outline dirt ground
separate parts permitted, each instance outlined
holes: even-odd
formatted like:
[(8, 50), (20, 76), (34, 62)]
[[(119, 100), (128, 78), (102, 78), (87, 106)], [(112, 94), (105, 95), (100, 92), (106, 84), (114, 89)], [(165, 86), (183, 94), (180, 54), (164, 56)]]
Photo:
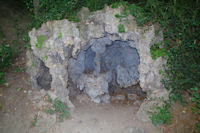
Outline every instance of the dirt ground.
[[(183, 106), (177, 103), (173, 104), (171, 110), (173, 118), (172, 119), (172, 123), (169, 125), (163, 125), (155, 127), (151, 122), (143, 122), (137, 119), (136, 114), (139, 108), (139, 104), (131, 105), (114, 104), (108, 103), (110, 104), (103, 103), (97, 104), (89, 101), (89, 99), (84, 95), (82, 95), (77, 98), (72, 100), (76, 108), (70, 111), (70, 118), (66, 119), (62, 122), (59, 121), (55, 115), (50, 115), (44, 112), (44, 107), (48, 106), (49, 103), (45, 100), (46, 92), (37, 89), (30, 86), (30, 82), (28, 76), (25, 71), (14, 73), (15, 68), (25, 68), (26, 59), (25, 58), (25, 49), (22, 49), (19, 55), (13, 60), (13, 64), (11, 68), (7, 71), (6, 78), (7, 82), (4, 86), (0, 86), (0, 98), (3, 107), (0, 111), (0, 133), (198, 133), (198, 131), (195, 131), (195, 122), (197, 119), (196, 115), (192, 113), (191, 109), (192, 105), (187, 106)], [(26, 25), (30, 20), (25, 16), (17, 12), (12, 10), (10, 6), (0, 2), (0, 25), (6, 37), (10, 40), (18, 39), (21, 45), (23, 46), (23, 42), (20, 38), (16, 37), (13, 27), (14, 22), (14, 18), (19, 18), (19, 25), (22, 27)], [(38, 118), (34, 126), (34, 118)]]

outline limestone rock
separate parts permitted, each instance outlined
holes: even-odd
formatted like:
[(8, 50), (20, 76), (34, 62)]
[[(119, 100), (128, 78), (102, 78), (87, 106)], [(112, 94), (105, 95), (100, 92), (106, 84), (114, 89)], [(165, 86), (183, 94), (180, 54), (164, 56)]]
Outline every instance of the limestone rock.
[[(103, 9), (92, 13), (86, 8), (84, 8), (77, 14), (81, 22), (77, 23), (71, 22), (65, 19), (63, 20), (50, 21), (45, 23), (38, 29), (33, 28), (29, 33), (31, 46), (31, 51), (27, 51), (27, 70), (34, 88), (49, 90), (55, 90), (50, 92), (53, 98), (58, 98), (63, 102), (67, 103), (69, 107), (74, 107), (69, 99), (70, 91), (69, 89), (75, 89), (81, 92), (85, 92), (89, 96), (92, 101), (99, 102), (103, 101), (108, 103), (110, 98), (109, 93), (118, 89), (134, 86), (138, 84), (145, 93), (153, 92), (151, 97), (167, 97), (168, 92), (161, 92), (165, 89), (160, 82), (162, 78), (158, 70), (163, 69), (162, 66), (166, 61), (161, 58), (154, 60), (151, 59), (150, 48), (152, 44), (163, 40), (162, 31), (158, 35), (154, 33), (158, 27), (154, 25), (138, 27), (133, 17), (129, 14), (127, 17), (128, 22), (124, 21), (120, 22), (121, 21), (114, 15), (119, 14), (123, 11), (123, 7), (121, 7), (114, 9), (107, 6)], [(118, 24), (123, 24), (126, 30), (126, 33), (118, 33)]]

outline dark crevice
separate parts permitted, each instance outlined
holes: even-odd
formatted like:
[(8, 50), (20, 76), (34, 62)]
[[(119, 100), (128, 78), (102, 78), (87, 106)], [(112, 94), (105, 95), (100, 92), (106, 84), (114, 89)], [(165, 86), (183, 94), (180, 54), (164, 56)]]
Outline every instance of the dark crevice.
[(37, 84), (42, 88), (40, 89), (50, 90), (51, 88), (52, 76), (50, 75), (49, 68), (45, 66), (44, 62), (40, 60), (40, 62), (39, 71), (40, 71), (38, 76), (37, 79)]

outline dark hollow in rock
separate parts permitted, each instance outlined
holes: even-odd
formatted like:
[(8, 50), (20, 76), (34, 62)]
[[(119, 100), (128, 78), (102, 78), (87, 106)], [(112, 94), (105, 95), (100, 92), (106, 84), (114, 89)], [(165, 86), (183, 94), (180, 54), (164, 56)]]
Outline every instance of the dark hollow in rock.
[(138, 66), (140, 62), (139, 59), (139, 55), (136, 49), (129, 46), (128, 42), (122, 41), (115, 41), (111, 44), (113, 45), (106, 46), (106, 49), (104, 53), (102, 54), (101, 59), (101, 72), (106, 72), (110, 71), (112, 76), (112, 80), (113, 81), (109, 82), (109, 92), (113, 91), (113, 89), (121, 88), (123, 87), (135, 85), (139, 82), (138, 81), (139, 77)]
[[(110, 44), (106, 44), (102, 39), (96, 39), (96, 41), (93, 41), (92, 44), (88, 43), (87, 48), (80, 51), (76, 59), (72, 58), (69, 61), (68, 71), (70, 80), (68, 82), (69, 88), (72, 88), (75, 86), (81, 91), (85, 90), (91, 94), (91, 98), (96, 99), (94, 98), (106, 94), (110, 94), (111, 95), (117, 91), (120, 90), (127, 93), (134, 93), (140, 96), (144, 96), (144, 94), (139, 86), (139, 77), (138, 66), (140, 62), (139, 54), (135, 48), (131, 48), (128, 41), (114, 41)], [(94, 90), (101, 88), (104, 94), (102, 95), (102, 93), (98, 94), (99, 90)], [(108, 87), (102, 85), (106, 80)], [(93, 80), (91, 80), (91, 77), (96, 78)], [(121, 88), (130, 88), (125, 90)], [(70, 87), (70, 84), (74, 86)], [(95, 87), (99, 85), (99, 87)], [(127, 91), (130, 90), (131, 92)]]
[(52, 76), (50, 75), (49, 68), (45, 66), (44, 62), (42, 60), (40, 63), (39, 70), (40, 70), (39, 74), (37, 78), (37, 83), (42, 89), (49, 90), (51, 88)]
[(85, 63), (84, 61), (85, 68), (84, 73), (93, 73), (93, 72), (95, 69), (95, 65), (94, 60), (96, 55), (95, 51), (94, 53), (90, 47), (87, 51), (86, 49), (85, 58)]

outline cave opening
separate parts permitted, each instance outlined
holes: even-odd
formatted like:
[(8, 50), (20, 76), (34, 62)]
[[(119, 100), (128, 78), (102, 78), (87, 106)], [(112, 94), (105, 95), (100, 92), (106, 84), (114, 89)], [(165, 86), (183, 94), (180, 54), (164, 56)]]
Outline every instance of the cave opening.
[(69, 73), (68, 87), (70, 88), (70, 95), (76, 95), (82, 93), (86, 93), (90, 97), (91, 101), (98, 103), (102, 101), (103, 102), (108, 102), (118, 100), (127, 101), (127, 100), (132, 102), (143, 99), (146, 95), (146, 93), (142, 91), (139, 81), (139, 75), (138, 66), (140, 63), (140, 59), (139, 54), (136, 48), (131, 48), (128, 41), (122, 41), (118, 40), (114, 42), (104, 38), (99, 38), (101, 39), (96, 39), (91, 41), (86, 45), (84, 49), (80, 51), (76, 59), (72, 57), (69, 61), (68, 71)]

